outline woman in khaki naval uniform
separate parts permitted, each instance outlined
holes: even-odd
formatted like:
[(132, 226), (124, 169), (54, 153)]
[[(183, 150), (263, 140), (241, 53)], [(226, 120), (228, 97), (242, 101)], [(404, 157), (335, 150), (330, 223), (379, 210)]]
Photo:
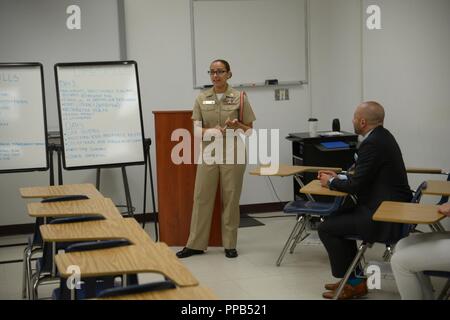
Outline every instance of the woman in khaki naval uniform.
[[(203, 162), (198, 164), (197, 169), (194, 195), (194, 199), (189, 238), (185, 247), (176, 254), (180, 259), (196, 254), (202, 254), (207, 249), (214, 205), (218, 181), (220, 180), (220, 185), (222, 204), (222, 213), (221, 224), (222, 240), (226, 257), (233, 258), (239, 256), (236, 250), (237, 234), (240, 219), (239, 202), (245, 169), (245, 161), (236, 161), (238, 137), (227, 137), (226, 129), (239, 129), (249, 133), (256, 118), (246, 97), (244, 99), (242, 122), (239, 121), (240, 92), (229, 86), (227, 82), (232, 75), (228, 61), (223, 60), (216, 60), (211, 63), (209, 72), (213, 87), (201, 93), (196, 99), (192, 117), (193, 121), (201, 121), (201, 130), (204, 141), (204, 134), (213, 129), (218, 133), (223, 135), (223, 161), (210, 164), (205, 155)], [(230, 163), (226, 156), (230, 146), (234, 147), (235, 158)], [(227, 148), (225, 142), (229, 138), (234, 140)], [(209, 142), (202, 141), (203, 151)]]

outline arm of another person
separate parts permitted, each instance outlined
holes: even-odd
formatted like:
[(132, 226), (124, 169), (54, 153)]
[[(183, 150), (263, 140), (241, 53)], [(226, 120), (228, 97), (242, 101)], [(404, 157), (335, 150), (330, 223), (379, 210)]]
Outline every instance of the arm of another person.
[(438, 211), (443, 214), (447, 216), (448, 217), (450, 217), (450, 203), (445, 203), (443, 204), (438, 207)]
[(335, 190), (346, 192), (350, 194), (354, 194), (371, 183), (372, 179), (373, 180), (380, 162), (378, 155), (376, 146), (372, 142), (368, 141), (362, 144), (358, 152), (358, 159), (355, 166), (355, 170), (353, 175), (348, 176), (348, 179), (344, 180), (338, 179), (334, 179), (329, 185), (330, 189)]

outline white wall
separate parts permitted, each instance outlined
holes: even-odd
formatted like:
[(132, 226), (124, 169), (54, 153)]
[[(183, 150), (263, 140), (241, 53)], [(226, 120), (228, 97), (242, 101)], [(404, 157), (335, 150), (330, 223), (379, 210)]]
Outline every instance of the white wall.
[[(401, 147), (407, 165), (450, 168), (450, 151), (448, 140), (450, 133), (450, 11), (450, 0), (404, 0), (384, 1), (366, 1), (367, 4), (376, 3), (380, 5), (382, 12), (382, 30), (364, 32), (363, 50), (364, 54), (364, 85), (365, 99), (377, 99), (386, 107), (386, 127), (394, 133)], [(411, 185), (416, 187), (424, 176), (411, 176)]]
[[(169, 1), (159, 0), (146, 1), (142, 0), (125, 1), (125, 12), (127, 47), (128, 58), (138, 61), (139, 65), (142, 97), (144, 108), (144, 122), (146, 134), (154, 138), (154, 122), (152, 111), (170, 109), (187, 110), (192, 109), (195, 98), (199, 91), (193, 89), (190, 23), (190, 14), (189, 1), (183, 0), (173, 0)], [(274, 90), (265, 88), (250, 88), (246, 90), (257, 118), (254, 128), (280, 128), (280, 147), (281, 161), (290, 163), (291, 145), (284, 137), (290, 132), (299, 132), (307, 129), (307, 119), (309, 115), (309, 107), (307, 95), (307, 87), (291, 87), (290, 92), (290, 101), (274, 102)], [(272, 194), (266, 179), (246, 175), (243, 193), (241, 199), (241, 204), (272, 202), (277, 201), (276, 197)], [(282, 200), (288, 200), (292, 198), (293, 194), (291, 178), (281, 179), (274, 178), (273, 182)], [(233, 70), (234, 75), (240, 70)], [(205, 73), (209, 66), (205, 65)]]
[[(319, 118), (319, 130), (330, 130), (332, 118), (340, 118), (342, 128), (352, 132), (351, 119), (354, 107), (360, 102), (362, 93), (361, 70), (361, 10), (360, 0), (310, 0), (310, 52), (311, 62), (310, 85), (299, 87), (290, 87), (290, 101), (274, 101), (274, 90), (267, 88), (250, 88), (246, 90), (255, 112), (257, 119), (254, 124), (256, 128), (280, 128), (280, 162), (291, 163), (291, 143), (285, 139), (288, 133), (307, 131), (307, 120), (311, 114)], [(192, 55), (191, 51), (189, 1), (181, 0), (163, 1), (127, 0), (125, 4), (127, 49), (128, 57), (140, 62), (141, 83), (144, 87), (143, 100), (146, 107), (145, 116), (146, 133), (151, 132), (153, 125), (151, 110), (178, 109), (191, 109), (195, 97), (199, 91), (192, 89)], [(272, 202), (278, 201), (267, 179), (246, 175), (240, 204)], [(292, 178), (271, 178), (276, 190), (282, 201), (290, 201), (293, 195)], [(176, 74), (172, 74), (169, 70), (177, 70)], [(236, 74), (240, 70), (232, 70)], [(205, 71), (209, 66), (204, 66)], [(253, 167), (249, 165), (248, 170)]]
[[(291, 144), (283, 138), (290, 132), (306, 131), (309, 114), (319, 118), (319, 130), (331, 130), (331, 119), (340, 118), (342, 130), (352, 131), (351, 119), (354, 109), (361, 100), (372, 99), (380, 101), (386, 108), (386, 127), (394, 133), (402, 149), (407, 166), (449, 167), (450, 151), (445, 140), (449, 135), (450, 105), (450, 36), (450, 0), (311, 0), (310, 5), (310, 85), (290, 88), (290, 101), (275, 102), (273, 89), (255, 88), (246, 90), (257, 116), (255, 128), (280, 128), (280, 161), (290, 164)], [(180, 109), (191, 109), (198, 90), (193, 90), (189, 0), (125, 0), (126, 46), (128, 58), (138, 61), (146, 136), (154, 138), (153, 110)], [(18, 186), (46, 184), (48, 180), (44, 173), (0, 175), (0, 199), (2, 206), (0, 225), (26, 222), (24, 201), (18, 197)], [(265, 178), (246, 175), (241, 204), (273, 202), (277, 200)], [(112, 170), (104, 170), (104, 192), (118, 202), (124, 203), (120, 175)], [(142, 166), (128, 169), (134, 204), (140, 213), (142, 200), (143, 172)], [(364, 29), (365, 7), (370, 3), (380, 4), (382, 12), (382, 30), (368, 31)], [(291, 200), (293, 194), (291, 178), (271, 178), (282, 201)], [(86, 172), (80, 175), (65, 175), (65, 182), (96, 181), (93, 172)], [(411, 176), (411, 187), (416, 186), (421, 179), (436, 177)], [(90, 51), (100, 44), (91, 44), (83, 48)], [(7, 30), (0, 28), (0, 41)], [(153, 164), (155, 173), (154, 146), (152, 148)]]
[[(386, 110), (385, 126), (395, 135), (403, 153), (406, 164), (410, 166), (446, 168), (450, 168), (450, 151), (448, 140), (450, 136), (450, 19), (450, 1), (446, 0), (381, 0), (373, 1), (365, 0), (365, 6), (375, 3), (381, 7), (382, 15), (382, 30), (372, 31), (365, 30), (363, 39), (364, 73), (364, 96), (366, 100), (376, 99), (384, 105)], [(410, 186), (414, 188), (427, 179), (443, 179), (444, 177), (429, 175), (409, 175)], [(435, 203), (439, 197), (423, 196), (422, 202)], [(446, 219), (443, 224), (450, 227), (450, 221)]]
[[(120, 41), (118, 1), (104, 0), (89, 1), (85, 0), (74, 1), (70, 0), (0, 0), (0, 62), (41, 62), (44, 66), (44, 78), (46, 93), (47, 121), (49, 131), (58, 130), (58, 120), (53, 65), (59, 62), (66, 62), (112, 60), (119, 60), (121, 53)], [(0, 174), (0, 225), (18, 224), (34, 221), (28, 217), (25, 206), (26, 202), (20, 198), (19, 187), (38, 185), (45, 185), (49, 183), (48, 173), (35, 173)], [(105, 194), (113, 196), (117, 203), (124, 203), (120, 188), (116, 187), (112, 190), (108, 187), (114, 184), (120, 175), (111, 170), (104, 170)], [(64, 183), (80, 183), (84, 182), (95, 183), (95, 171), (91, 170), (64, 172)], [(66, 25), (67, 14), (65, 8), (75, 3), (81, 7), (81, 30), (67, 30)]]
[(353, 112), (362, 99), (362, 65), (361, 32), (361, 0), (312, 0), (311, 5), (311, 34), (310, 38), (311, 46), (311, 72), (312, 108), (314, 116), (319, 119), (319, 130), (331, 130), (332, 119), (339, 118), (341, 125), (341, 130), (353, 132), (352, 122)]
[[(354, 110), (360, 101), (372, 99), (379, 101), (386, 107), (386, 127), (394, 133), (402, 149), (406, 164), (410, 166), (425, 166), (450, 168), (448, 161), (450, 152), (446, 146), (444, 139), (450, 134), (447, 123), (450, 119), (449, 95), (450, 77), (450, 26), (450, 0), (397, 0), (391, 1), (345, 0), (309, 0), (310, 42), (310, 85), (291, 88), (291, 101), (274, 102), (272, 89), (265, 88), (247, 89), (257, 117), (255, 128), (280, 128), (280, 162), (290, 163), (290, 143), (283, 138), (290, 132), (306, 131), (311, 106), (313, 116), (319, 118), (319, 130), (330, 130), (332, 118), (340, 118), (342, 130), (353, 131), (352, 120)], [(189, 1), (179, 0), (165, 1), (125, 0), (128, 56), (139, 61), (141, 68), (141, 83), (149, 90), (144, 90), (145, 120), (146, 132), (152, 134), (153, 119), (150, 110), (176, 109), (190, 109), (198, 91), (192, 90), (192, 77), (189, 10)], [(246, 175), (241, 204), (277, 201), (266, 179)], [(368, 31), (364, 25), (368, 16), (364, 11), (369, 4), (380, 4), (382, 12), (382, 30)], [(292, 197), (292, 178), (271, 178), (281, 199), (289, 201)], [(442, 178), (434, 176), (410, 175), (410, 187), (415, 187), (424, 179)], [(178, 70), (173, 75), (169, 70)], [(425, 199), (431, 202), (436, 199)]]
[[(46, 88), (48, 122), (49, 130), (59, 130), (53, 65), (60, 62), (120, 60), (120, 48), (118, 10), (117, 1), (105, 0), (94, 1), (48, 0), (0, 0), (0, 62), (43, 62)], [(66, 12), (66, 8), (73, 4), (78, 4), (81, 9), (81, 30), (67, 30), (66, 25), (66, 20), (69, 16)]]

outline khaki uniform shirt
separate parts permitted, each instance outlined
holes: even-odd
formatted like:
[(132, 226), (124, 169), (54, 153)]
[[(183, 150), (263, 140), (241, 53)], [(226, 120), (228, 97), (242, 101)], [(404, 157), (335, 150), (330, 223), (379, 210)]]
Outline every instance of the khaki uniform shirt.
[[(228, 118), (231, 120), (239, 118), (240, 92), (229, 86), (220, 100), (218, 100), (213, 88), (208, 89), (201, 93), (200, 93), (195, 102), (193, 111), (192, 120), (197, 121), (202, 121), (202, 126), (205, 128), (213, 128), (218, 125), (222, 127), (225, 127), (225, 122)], [(242, 123), (249, 124), (255, 120), (256, 118), (248, 100), (246, 95), (244, 99), (243, 118)]]
[[(213, 128), (217, 126), (224, 127), (227, 119), (233, 120), (234, 119), (239, 119), (240, 96), (240, 92), (228, 85), (227, 89), (219, 101), (212, 87), (199, 94), (195, 101), (192, 117), (192, 120), (197, 121), (202, 121), (202, 128)], [(251, 106), (246, 96), (244, 96), (243, 117), (241, 122), (247, 125), (254, 121), (256, 118)], [(203, 141), (203, 148), (205, 148), (210, 142)], [(224, 157), (226, 154), (226, 150), (224, 149)], [(236, 140), (234, 144), (236, 147)], [(224, 148), (226, 144), (224, 141)]]

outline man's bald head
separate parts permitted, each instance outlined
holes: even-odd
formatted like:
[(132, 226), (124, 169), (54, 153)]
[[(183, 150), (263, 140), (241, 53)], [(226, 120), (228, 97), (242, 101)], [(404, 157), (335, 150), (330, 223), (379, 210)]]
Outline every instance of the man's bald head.
[(357, 108), (355, 112), (353, 121), (355, 133), (363, 135), (374, 128), (378, 126), (383, 125), (385, 116), (384, 109), (380, 104), (374, 101), (368, 101), (360, 104)]
[(367, 101), (369, 102), (364, 102), (359, 105), (358, 108), (359, 108), (361, 112), (361, 116), (364, 117), (369, 125), (383, 125), (385, 116), (384, 109), (379, 103), (372, 101)]

